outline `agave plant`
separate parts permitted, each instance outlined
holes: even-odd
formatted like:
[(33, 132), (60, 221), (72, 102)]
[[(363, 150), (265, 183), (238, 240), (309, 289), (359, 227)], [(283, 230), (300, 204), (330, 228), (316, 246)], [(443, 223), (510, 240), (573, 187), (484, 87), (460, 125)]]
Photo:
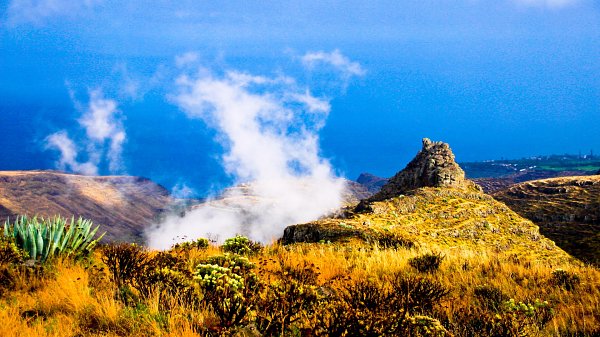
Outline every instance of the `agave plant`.
[(104, 234), (94, 240), (94, 237), (99, 228), (99, 225), (92, 230), (92, 221), (80, 218), (76, 220), (73, 216), (69, 224), (65, 218), (58, 216), (46, 219), (42, 218), (39, 221), (37, 217), (29, 218), (25, 216), (19, 216), (12, 225), (8, 219), (4, 225), (4, 236), (12, 237), (17, 246), (27, 252), (30, 258), (39, 262), (43, 262), (56, 256), (78, 256), (88, 253), (104, 235)]

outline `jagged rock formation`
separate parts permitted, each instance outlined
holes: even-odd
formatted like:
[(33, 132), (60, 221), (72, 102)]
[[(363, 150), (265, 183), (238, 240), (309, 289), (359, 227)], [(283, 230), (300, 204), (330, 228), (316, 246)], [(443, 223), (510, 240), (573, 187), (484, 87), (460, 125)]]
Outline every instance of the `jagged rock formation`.
[(416, 156), (404, 169), (388, 180), (388, 182), (382, 187), (380, 191), (371, 197), (360, 202), (355, 210), (360, 212), (369, 210), (369, 203), (389, 199), (406, 193), (413, 190), (424, 187), (448, 187), (468, 190), (481, 191), (480, 187), (465, 178), (465, 173), (455, 161), (455, 157), (447, 143), (439, 142), (433, 142), (427, 138), (422, 139), (422, 148)]
[(106, 231), (105, 241), (127, 241), (142, 242), (145, 227), (156, 221), (165, 211), (169, 210), (173, 200), (165, 188), (145, 178), (125, 176), (86, 176), (50, 171), (0, 171), (0, 224), (9, 217), (13, 219), (18, 215), (51, 217), (56, 215), (82, 217), (92, 220), (96, 225), (100, 225), (100, 232)]

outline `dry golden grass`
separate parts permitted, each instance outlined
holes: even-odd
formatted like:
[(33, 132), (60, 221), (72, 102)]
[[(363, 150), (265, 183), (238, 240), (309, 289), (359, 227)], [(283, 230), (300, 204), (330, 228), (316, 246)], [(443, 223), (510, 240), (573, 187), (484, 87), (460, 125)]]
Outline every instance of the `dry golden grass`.
[[(144, 309), (128, 307), (115, 297), (114, 283), (102, 278), (98, 268), (86, 268), (84, 264), (60, 260), (53, 268), (48, 278), (41, 281), (34, 290), (22, 285), (4, 295), (0, 301), (0, 336), (198, 336), (198, 326), (215, 324), (216, 319), (211, 312), (201, 309), (192, 313), (185, 307), (175, 307), (169, 312), (160, 312), (157, 296), (143, 299)], [(537, 298), (548, 301), (555, 311), (554, 318), (538, 336), (560, 336), (558, 332), (566, 330), (600, 331), (600, 273), (597, 268), (569, 263), (551, 264), (542, 260), (517, 259), (490, 255), (469, 255), (464, 252), (453, 254), (448, 251), (439, 269), (432, 276), (450, 290), (450, 294), (441, 304), (448, 317), (452, 317), (456, 310), (475, 305), (473, 292), (476, 287), (486, 284), (495, 286), (517, 301), (532, 302)], [(301, 265), (306, 262), (319, 272), (319, 283), (334, 288), (340, 284), (335, 282), (343, 277), (344, 283), (368, 279), (379, 283), (397, 272), (416, 273), (408, 263), (409, 259), (430, 250), (417, 248), (392, 250), (375, 247), (352, 247), (333, 244), (300, 244), (285, 246), (274, 244), (265, 248), (262, 253), (250, 259), (257, 264), (259, 277), (266, 279), (273, 279), (273, 273), (282, 265)], [(552, 272), (558, 268), (577, 274), (581, 279), (580, 285), (574, 291), (568, 291), (551, 284)], [(189, 256), (191, 262), (221, 253), (217, 247), (211, 247), (207, 250), (192, 250)], [(93, 260), (99, 261), (97, 252)]]
[[(536, 299), (548, 301), (554, 309), (555, 317), (540, 336), (559, 336), (559, 331), (568, 330), (576, 326), (586, 331), (600, 331), (600, 272), (597, 268), (568, 262), (552, 263), (537, 260), (506, 258), (495, 256), (476, 254), (469, 255), (459, 251), (457, 254), (447, 252), (439, 270), (435, 274), (435, 278), (452, 291), (444, 304), (450, 316), (455, 309), (473, 305), (473, 292), (476, 286), (487, 285), (496, 286), (515, 301), (532, 302)], [(304, 262), (314, 263), (320, 272), (321, 281), (325, 282), (339, 275), (349, 276), (352, 280), (360, 280), (364, 279), (379, 280), (398, 272), (415, 273), (414, 269), (408, 265), (408, 260), (430, 250), (411, 249), (383, 250), (376, 247), (372, 249), (352, 249), (344, 246), (321, 244), (299, 244), (289, 248), (279, 247), (273, 250), (272, 256), (277, 260), (292, 261), (297, 264)], [(576, 291), (567, 291), (551, 284), (552, 271), (562, 269), (580, 276), (582, 282)]]

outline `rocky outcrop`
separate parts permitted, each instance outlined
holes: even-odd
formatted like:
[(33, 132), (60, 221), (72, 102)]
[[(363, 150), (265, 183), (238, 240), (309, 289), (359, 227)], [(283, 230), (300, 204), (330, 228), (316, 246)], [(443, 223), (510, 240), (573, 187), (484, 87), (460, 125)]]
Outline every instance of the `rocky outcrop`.
[(353, 237), (360, 237), (362, 233), (360, 230), (345, 226), (340, 226), (336, 224), (329, 224), (325, 221), (317, 221), (313, 223), (293, 225), (286, 228), (281, 241), (284, 244), (289, 244), (299, 242), (313, 243), (324, 242), (338, 242)]
[(379, 201), (392, 198), (418, 188), (425, 187), (448, 187), (464, 189), (472, 189), (479, 190), (479, 187), (465, 178), (465, 173), (455, 161), (455, 157), (447, 143), (439, 142), (433, 142), (427, 138), (422, 139), (422, 148), (416, 156), (403, 170), (399, 172), (384, 185), (378, 193), (367, 200), (370, 201)]

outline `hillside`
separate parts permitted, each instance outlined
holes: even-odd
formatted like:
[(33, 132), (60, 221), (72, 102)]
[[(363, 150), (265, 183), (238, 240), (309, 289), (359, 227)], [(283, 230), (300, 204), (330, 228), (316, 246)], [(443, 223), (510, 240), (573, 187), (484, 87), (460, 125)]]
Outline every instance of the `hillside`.
[(13, 218), (17, 215), (40, 216), (46, 217), (56, 215), (82, 217), (92, 220), (95, 224), (102, 225), (101, 230), (106, 232), (105, 241), (141, 241), (145, 226), (149, 225), (162, 213), (167, 210), (172, 201), (167, 190), (147, 179), (138, 177), (118, 176), (95, 177), (61, 173), (52, 171), (0, 171), (0, 220), (3, 224), (8, 217)]
[(514, 185), (493, 195), (496, 199), (506, 203), (509, 207), (522, 216), (531, 220), (539, 226), (542, 234), (553, 240), (561, 247), (571, 254), (583, 260), (596, 264), (600, 264), (600, 175), (593, 176), (565, 177), (530, 181)]
[(305, 242), (342, 242), (375, 241), (384, 245), (388, 242), (396, 242), (401, 245), (415, 245), (430, 250), (463, 254), (478, 254), (499, 255), (538, 260), (567, 260), (571, 258), (550, 240), (541, 235), (536, 225), (514, 212), (505, 205), (480, 191), (475, 184), (465, 178), (464, 172), (454, 161), (454, 156), (447, 144), (424, 139), (422, 149), (406, 168), (395, 175), (377, 194), (361, 202), (354, 210), (349, 209), (343, 217), (325, 219), (305, 224), (287, 227), (282, 240), (284, 243)]

